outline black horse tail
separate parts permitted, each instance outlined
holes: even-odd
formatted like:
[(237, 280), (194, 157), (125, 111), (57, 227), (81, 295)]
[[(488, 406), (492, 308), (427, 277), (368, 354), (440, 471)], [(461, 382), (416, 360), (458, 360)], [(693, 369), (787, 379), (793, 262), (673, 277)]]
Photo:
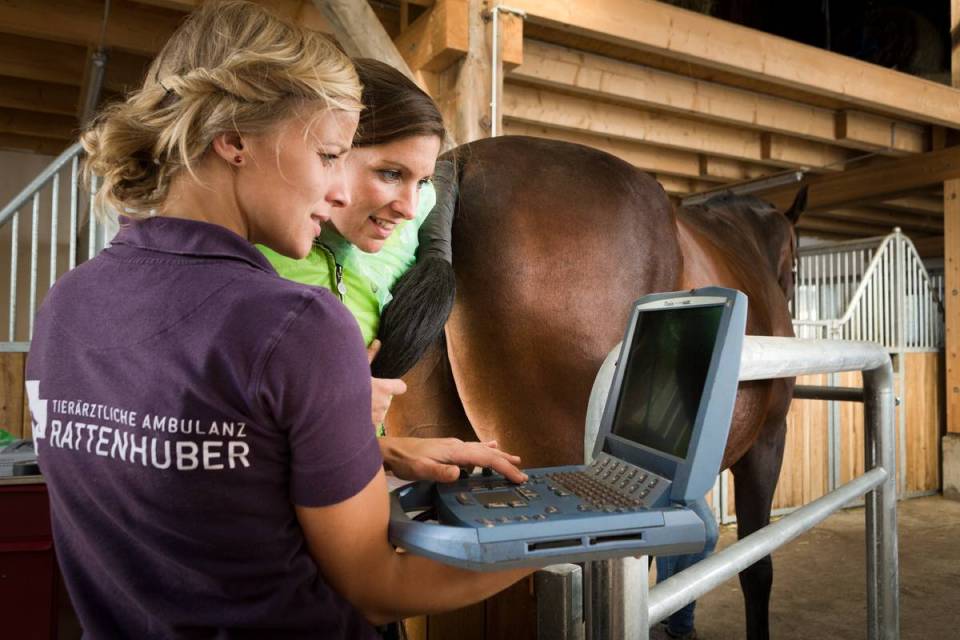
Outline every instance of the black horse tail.
[(399, 378), (411, 369), (420, 359), (429, 347), (439, 339), (452, 309), (455, 296), (455, 278), (452, 265), (442, 258), (430, 256), (421, 259), (397, 281), (392, 291), (393, 299), (385, 308), (381, 320), (378, 338), (382, 345), (371, 366), (372, 376), (380, 378)]
[(452, 224), (457, 202), (459, 179), (456, 161), (442, 158), (437, 163), (433, 180), (437, 195), (437, 203), (428, 215), (420, 229), (416, 264), (399, 278), (391, 291), (393, 298), (382, 313), (378, 335), (382, 345), (371, 366), (372, 376), (380, 378), (398, 378), (408, 372), (443, 334), (444, 327), (453, 307), (455, 296), (455, 276), (452, 265)]

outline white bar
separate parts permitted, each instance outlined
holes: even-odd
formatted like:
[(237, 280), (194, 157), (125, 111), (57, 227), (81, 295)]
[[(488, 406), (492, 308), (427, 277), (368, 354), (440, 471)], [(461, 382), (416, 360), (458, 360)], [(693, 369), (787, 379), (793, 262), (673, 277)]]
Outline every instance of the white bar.
[(10, 287), (9, 328), (9, 341), (14, 342), (16, 338), (16, 317), (18, 273), (19, 235), (19, 211), (14, 211), (12, 215), (11, 234), (11, 264)]
[(29, 291), (30, 296), (29, 300), (28, 335), (28, 339), (32, 340), (33, 329), (36, 306), (38, 271), (39, 220), (39, 212), (40, 196), (39, 191), (33, 197), (31, 223), (31, 267)]
[(58, 243), (57, 239), (58, 233), (59, 204), (60, 188), (60, 173), (56, 172), (52, 178), (51, 216), (50, 251), (50, 271), (48, 288), (53, 286), (57, 276), (57, 255)]
[(78, 157), (75, 156), (72, 161), (71, 168), (70, 214), (69, 233), (69, 265), (68, 269), (72, 269), (76, 266), (78, 222), (77, 223), (78, 213), (79, 170), (79, 164)]

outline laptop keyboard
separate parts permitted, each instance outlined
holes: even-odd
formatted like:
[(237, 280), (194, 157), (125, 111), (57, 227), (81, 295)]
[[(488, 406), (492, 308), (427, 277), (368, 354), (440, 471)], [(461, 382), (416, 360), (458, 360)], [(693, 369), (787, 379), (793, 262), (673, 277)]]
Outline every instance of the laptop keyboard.
[(543, 476), (549, 486), (558, 496), (575, 495), (582, 501), (578, 507), (579, 511), (595, 511), (620, 512), (644, 506), (646, 497), (662, 483), (659, 477), (629, 463), (601, 453), (585, 470), (549, 473)]

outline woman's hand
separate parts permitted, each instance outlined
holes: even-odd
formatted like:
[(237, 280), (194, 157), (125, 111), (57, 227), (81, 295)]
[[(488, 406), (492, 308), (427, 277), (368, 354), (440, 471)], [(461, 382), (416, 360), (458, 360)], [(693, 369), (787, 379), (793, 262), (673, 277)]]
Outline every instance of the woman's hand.
[[(388, 410), (394, 396), (404, 394), (407, 388), (405, 383), (399, 379), (372, 378), (372, 397), (371, 401), (372, 411), (372, 423), (378, 426), (383, 423)], [(375, 339), (368, 348), (368, 361), (372, 362), (382, 343)]]
[(526, 482), (527, 476), (516, 467), (521, 461), (519, 457), (500, 450), (496, 441), (482, 442), (467, 442), (454, 438), (384, 437), (378, 439), (386, 467), (398, 477), (407, 480), (421, 480), (425, 479), (443, 482), (452, 482), (459, 477), (461, 467), (488, 467), (517, 483)]

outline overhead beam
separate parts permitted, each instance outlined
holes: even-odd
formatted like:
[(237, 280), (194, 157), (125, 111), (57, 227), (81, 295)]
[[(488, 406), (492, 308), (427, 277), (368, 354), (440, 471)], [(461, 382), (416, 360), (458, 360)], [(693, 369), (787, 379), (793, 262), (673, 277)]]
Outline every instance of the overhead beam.
[(75, 115), (79, 92), (76, 87), (66, 85), (0, 76), (0, 107), (26, 110), (63, 115)]
[(882, 236), (891, 232), (888, 227), (843, 221), (806, 214), (800, 216), (797, 226), (800, 231), (820, 231), (832, 233), (839, 233), (859, 237), (867, 237)]
[(899, 227), (906, 231), (943, 234), (943, 224), (942, 220), (909, 216), (878, 209), (860, 207), (858, 208), (848, 208), (831, 210), (828, 215), (832, 219), (854, 221), (885, 226), (890, 229)]
[(436, 4), (425, 12), (394, 40), (397, 49), (412, 71), (425, 70), (435, 72), (442, 71), (467, 54), (469, 45), (468, 14), (468, 4), (466, 0), (437, 0)]
[(943, 197), (931, 197), (916, 195), (886, 200), (877, 203), (877, 206), (905, 213), (931, 215), (942, 217), (944, 209)]
[(654, 113), (616, 104), (605, 103), (581, 97), (511, 83), (504, 86), (502, 112), (504, 117), (531, 124), (584, 132), (638, 142), (780, 167), (815, 167), (832, 164), (847, 157), (829, 148), (821, 149), (806, 141), (777, 137), (772, 144), (765, 148), (762, 133), (669, 114)]
[(782, 166), (795, 166), (806, 167), (819, 171), (842, 171), (846, 163), (854, 158), (854, 154), (848, 150), (816, 142), (787, 137), (780, 134), (767, 133), (762, 136), (762, 158)]
[(740, 181), (756, 179), (773, 172), (770, 167), (723, 158), (716, 157), (700, 154), (700, 175), (703, 179), (725, 181)]
[[(859, 112), (846, 113), (662, 71), (631, 63), (533, 40), (526, 40), (523, 64), (511, 72), (511, 77), (536, 86), (556, 88), (632, 105), (657, 109), (739, 126), (859, 149), (886, 151), (883, 146), (893, 140), (892, 153), (925, 151), (925, 130), (920, 126)], [(891, 128), (897, 134), (891, 138)]]
[[(43, 3), (28, 0), (8, 0), (0, 5), (0, 32), (66, 43), (95, 46), (99, 44), (104, 10), (104, 3), (99, 0), (58, 0), (53, 11)], [(129, 3), (112, 2), (103, 44), (107, 47), (148, 55), (154, 55), (169, 38), (182, 20), (182, 14), (174, 11)]]
[(0, 108), (0, 133), (16, 134), (26, 136), (42, 138), (50, 138), (58, 140), (69, 140), (75, 137), (78, 130), (76, 118), (66, 116), (40, 113), (15, 109)]
[(672, 196), (684, 196), (706, 190), (716, 185), (694, 179), (671, 176), (659, 174), (655, 174), (654, 177), (661, 185), (666, 193)]
[(8, 34), (3, 34), (0, 38), (0, 75), (18, 78), (79, 86), (83, 77), (86, 47), (81, 46), (52, 42)]
[(552, 128), (506, 119), (503, 125), (503, 133), (509, 135), (520, 135), (553, 139), (591, 147), (611, 154), (631, 164), (644, 171), (661, 175), (686, 178), (700, 178), (700, 159), (697, 154), (676, 150), (654, 147), (609, 137), (568, 130)]
[(898, 121), (878, 115), (852, 110), (837, 112), (836, 136), (838, 141), (848, 143), (852, 146), (866, 150), (903, 154), (920, 153), (930, 148), (926, 128), (919, 125)]
[(661, 3), (642, 0), (511, 0), (510, 5), (526, 12), (528, 22), (658, 54), (700, 66), (748, 77), (856, 105), (864, 109), (952, 127), (960, 127), (960, 112), (957, 108), (958, 92), (951, 88), (783, 38)]
[[(895, 159), (858, 169), (851, 169), (841, 173), (809, 177), (803, 182), (809, 186), (807, 208), (811, 211), (824, 210), (892, 198), (915, 191), (924, 187), (960, 177), (960, 146), (918, 155)], [(761, 196), (779, 207), (788, 207), (796, 194), (797, 186), (790, 186), (767, 190)]]
[(417, 79), (366, 0), (312, 0), (332, 27), (334, 35), (347, 54), (353, 57), (365, 57), (374, 58), (395, 67), (416, 83)]
[(60, 140), (7, 133), (0, 133), (0, 150), (15, 151), (45, 155), (56, 156), (63, 152), (70, 143), (66, 140)]

